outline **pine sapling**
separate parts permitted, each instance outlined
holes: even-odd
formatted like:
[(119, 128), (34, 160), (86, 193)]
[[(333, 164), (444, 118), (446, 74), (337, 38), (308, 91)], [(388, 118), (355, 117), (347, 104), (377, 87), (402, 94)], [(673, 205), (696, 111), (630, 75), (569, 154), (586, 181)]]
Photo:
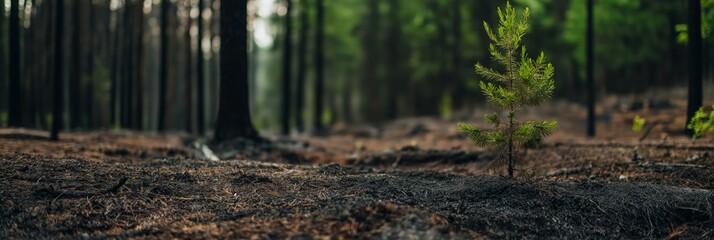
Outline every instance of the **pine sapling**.
[(508, 1), (504, 12), (498, 7), (499, 25), (496, 33), (484, 22), (485, 31), (492, 42), (489, 48), (492, 59), (504, 67), (505, 72), (499, 72), (493, 69), (485, 67), (479, 63), (475, 66), (476, 72), (489, 82), (480, 81), (480, 86), (490, 105), (497, 109), (505, 114), (505, 121), (501, 121), (502, 115), (498, 112), (484, 116), (486, 120), (494, 129), (482, 129), (470, 124), (458, 123), (459, 130), (479, 146), (489, 147), (500, 155), (491, 166), (496, 167), (508, 166), (508, 176), (513, 177), (516, 164), (520, 163), (524, 159), (519, 156), (518, 148), (537, 144), (545, 137), (553, 133), (557, 128), (557, 121), (529, 121), (521, 122), (516, 119), (516, 114), (527, 107), (536, 106), (545, 101), (550, 99), (554, 90), (554, 66), (546, 61), (545, 55), (541, 52), (535, 61), (526, 54), (526, 47), (521, 45), (521, 40), (528, 28), (529, 8), (525, 9), (519, 18), (515, 10)]

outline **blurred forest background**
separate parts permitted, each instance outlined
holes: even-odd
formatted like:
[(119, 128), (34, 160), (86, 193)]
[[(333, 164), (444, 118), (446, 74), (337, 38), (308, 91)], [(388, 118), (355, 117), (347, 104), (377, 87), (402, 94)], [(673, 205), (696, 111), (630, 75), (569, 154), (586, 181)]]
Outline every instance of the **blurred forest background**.
[[(477, 61), (489, 66), (488, 39), (483, 30), (483, 20), (493, 24), (499, 18), (494, 10), (506, 3), (500, 0), (248, 0), (248, 10), (251, 110), (254, 124), (261, 131), (277, 132), (287, 123), (293, 132), (336, 123), (379, 123), (398, 118), (417, 116), (452, 117), (456, 112), (484, 105), (473, 66)], [(69, 0), (65, 1), (43, 0), (0, 0), (0, 87), (0, 126), (8, 126), (12, 105), (20, 110), (19, 126), (49, 130), (52, 120), (52, 90), (56, 50), (62, 50), (65, 100), (63, 129), (82, 130), (118, 128), (151, 131), (160, 130), (183, 131), (202, 134), (213, 128), (216, 119), (219, 85), (219, 51), (221, 46), (218, 16), (221, 9), (219, 0)], [(686, 87), (687, 83), (687, 1), (635, 0), (597, 0), (594, 5), (595, 83), (597, 94), (641, 94), (652, 88)], [(585, 81), (586, 1), (558, 0), (513, 0), (516, 8), (531, 8), (531, 29), (524, 42), (532, 50), (543, 50), (556, 67), (556, 98), (585, 104), (587, 92)], [(705, 86), (710, 86), (714, 75), (712, 27), (714, 20), (714, 0), (701, 0)], [(21, 66), (19, 92), (11, 89), (9, 68), (13, 63)], [(161, 82), (161, 50), (164, 46), (168, 53), (165, 63), (168, 69), (165, 84)], [(324, 89), (314, 82), (324, 73)], [(13, 35), (13, 16), (17, 16), (17, 35)], [(64, 19), (62, 28), (55, 24), (57, 18)], [(55, 40), (61, 38), (64, 45), (56, 47)], [(324, 13), (324, 22), (318, 22), (320, 12)], [(18, 6), (16, 14), (11, 11), (13, 3)], [(161, 30), (166, 28), (167, 36), (162, 39)], [(166, 97), (166, 104), (160, 104), (161, 95)], [(319, 54), (324, 54), (324, 61), (317, 61)], [(324, 39), (316, 37), (324, 32)]]

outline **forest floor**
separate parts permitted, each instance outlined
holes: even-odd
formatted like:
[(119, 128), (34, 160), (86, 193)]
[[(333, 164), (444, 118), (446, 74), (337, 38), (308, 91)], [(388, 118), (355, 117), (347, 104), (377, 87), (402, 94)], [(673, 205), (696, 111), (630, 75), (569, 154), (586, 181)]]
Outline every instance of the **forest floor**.
[[(618, 104), (599, 109), (598, 138), (582, 138), (584, 110), (572, 104), (555, 104), (525, 114), (527, 118), (559, 120), (562, 129), (539, 147), (524, 153), (527, 163), (518, 170), (516, 179), (500, 176), (504, 172), (488, 166), (495, 155), (474, 145), (458, 133), (455, 124), (458, 120), (481, 122), (482, 112), (473, 112), (447, 120), (431, 118), (405, 119), (378, 126), (335, 127), (324, 137), (271, 138), (271, 144), (253, 144), (237, 140), (214, 146), (208, 151), (195, 139), (183, 134), (162, 135), (131, 132), (82, 132), (61, 134), (61, 142), (48, 141), (46, 132), (18, 129), (0, 129), (0, 238), (76, 238), (99, 239), (128, 238), (377, 238), (400, 239), (546, 238), (567, 239), (714, 238), (714, 138), (691, 140), (681, 135), (683, 102), (649, 103), (640, 108), (638, 103)], [(635, 114), (646, 117), (653, 127), (645, 139), (629, 130)], [(209, 160), (214, 153), (225, 160)]]

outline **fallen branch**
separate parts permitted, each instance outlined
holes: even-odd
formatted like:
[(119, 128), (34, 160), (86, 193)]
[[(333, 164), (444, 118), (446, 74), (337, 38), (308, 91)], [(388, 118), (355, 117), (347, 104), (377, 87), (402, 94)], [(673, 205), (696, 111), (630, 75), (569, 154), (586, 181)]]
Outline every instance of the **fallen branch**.
[(117, 183), (105, 189), (96, 191), (78, 191), (60, 190), (56, 190), (52, 187), (48, 188), (43, 188), (35, 191), (35, 195), (43, 196), (49, 196), (55, 198), (82, 198), (106, 194), (116, 192), (119, 188), (125, 184), (128, 179), (127, 177), (122, 177)]

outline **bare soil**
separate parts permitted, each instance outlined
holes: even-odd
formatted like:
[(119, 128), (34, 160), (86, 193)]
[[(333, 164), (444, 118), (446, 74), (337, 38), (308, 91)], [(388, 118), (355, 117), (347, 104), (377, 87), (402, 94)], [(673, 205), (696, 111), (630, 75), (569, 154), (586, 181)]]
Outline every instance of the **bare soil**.
[[(520, 167), (516, 179), (501, 176), (504, 171), (488, 167), (497, 154), (483, 150), (462, 137), (455, 128), (456, 120), (474, 120), (480, 113), (468, 113), (450, 120), (428, 119), (407, 119), (376, 126), (334, 127), (327, 137), (272, 138), (270, 143), (254, 143), (238, 140), (211, 146), (212, 152), (225, 160), (212, 161), (197, 140), (182, 134), (161, 135), (131, 132), (91, 132), (63, 134), (60, 142), (47, 141), (47, 132), (0, 128), (0, 239), (76, 238), (97, 239), (134, 238), (313, 238), (500, 239), (505, 238), (552, 239), (675, 238), (694, 239), (714, 237), (714, 140), (709, 138), (693, 141), (679, 134), (681, 104), (675, 102), (672, 109), (646, 109), (639, 111), (610, 111), (608, 118), (599, 122), (599, 139), (578, 138), (583, 115), (579, 109), (572, 114), (561, 114), (569, 106), (556, 106), (526, 117), (555, 118), (561, 122), (562, 130), (539, 147), (523, 153), (528, 162)], [(636, 113), (659, 122), (644, 140), (629, 130), (629, 122)]]

